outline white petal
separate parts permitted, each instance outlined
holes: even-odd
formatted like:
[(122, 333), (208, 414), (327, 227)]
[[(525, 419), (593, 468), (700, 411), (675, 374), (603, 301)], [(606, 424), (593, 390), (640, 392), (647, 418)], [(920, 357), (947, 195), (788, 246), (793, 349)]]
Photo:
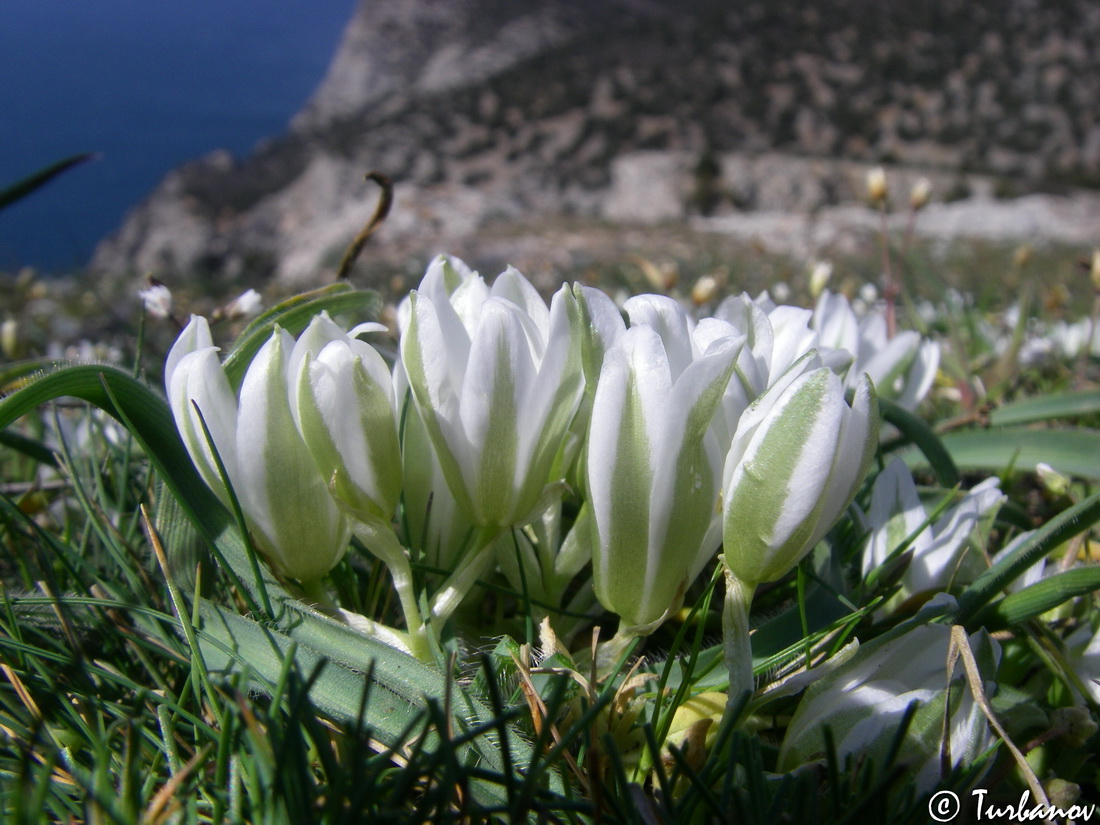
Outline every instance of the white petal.
[[(506, 270), (497, 277), (490, 291), (490, 297), (503, 297), (515, 303), (535, 324), (539, 332), (539, 339), (544, 341), (549, 337), (550, 323), (550, 315), (546, 303), (533, 286), (520, 272), (510, 265)], [(536, 359), (542, 359), (539, 353)]]
[(668, 296), (648, 294), (631, 297), (624, 306), (632, 327), (645, 325), (653, 329), (661, 338), (673, 380), (681, 374), (693, 360), (696, 353), (693, 352), (690, 321), (684, 308), (676, 301)]
[(188, 354), (213, 346), (213, 342), (206, 317), (192, 315), (170, 350), (165, 363), (164, 378), (166, 390), (170, 385), (173, 375), (180, 361)]
[(192, 458), (207, 484), (225, 498), (224, 485), (199, 417), (200, 411), (232, 483), (239, 477), (235, 438), (237, 423), (237, 402), (217, 356), (217, 349), (211, 346), (188, 354), (178, 361), (172, 372), (169, 399), (177, 427)]

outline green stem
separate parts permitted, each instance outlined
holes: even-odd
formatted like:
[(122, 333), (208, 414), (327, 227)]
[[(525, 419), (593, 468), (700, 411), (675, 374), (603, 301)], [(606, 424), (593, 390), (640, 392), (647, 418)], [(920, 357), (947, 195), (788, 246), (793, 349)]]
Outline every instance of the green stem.
[(420, 612), (415, 592), (411, 567), (407, 556), (391, 525), (378, 520), (362, 521), (357, 520), (352, 522), (355, 534), (370, 551), (385, 564), (389, 571), (397, 593), (408, 630), (409, 642), (413, 655), (424, 661), (430, 661), (430, 650), (427, 637), (427, 624)]
[(742, 582), (727, 567), (725, 571), (726, 587), (722, 619), (723, 639), (723, 649), (730, 680), (724, 722), (736, 711), (746, 693), (751, 697), (754, 688), (753, 663), (750, 638), (749, 611), (756, 585)]
[(431, 603), (430, 616), (433, 627), (437, 629), (444, 624), (487, 568), (495, 555), (491, 552), (493, 542), (502, 531), (497, 528), (480, 528), (476, 534), (470, 551), (466, 553), (450, 576), (435, 595)]

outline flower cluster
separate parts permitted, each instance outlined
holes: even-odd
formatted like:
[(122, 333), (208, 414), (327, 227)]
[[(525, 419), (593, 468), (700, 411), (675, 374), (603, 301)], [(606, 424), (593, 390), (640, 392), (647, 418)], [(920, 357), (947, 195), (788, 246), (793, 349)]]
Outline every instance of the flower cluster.
[[(181, 436), (203, 479), (242, 516), (254, 548), (290, 589), (388, 643), (428, 660), (449, 625), (459, 628), (482, 606), (468, 595), (489, 578), (517, 593), (530, 618), (544, 619), (544, 641), (565, 641), (605, 610), (619, 618), (618, 633), (596, 649), (596, 673), (606, 676), (633, 639), (650, 634), (683, 606), (703, 570), (718, 568), (725, 580), (722, 651), (729, 676), (725, 715), (735, 714), (755, 686), (749, 615), (758, 586), (784, 579), (850, 511), (852, 516), (827, 544), (860, 552), (865, 585), (887, 580), (874, 616), (880, 619), (919, 597), (940, 605), (942, 592), (981, 573), (970, 565), (967, 549), (1004, 498), (993, 479), (951, 499), (922, 501), (908, 468), (898, 459), (868, 477), (879, 443), (879, 397), (913, 410), (930, 390), (940, 349), (914, 332), (888, 332), (885, 315), (821, 288), (813, 310), (775, 304), (769, 296), (728, 296), (703, 318), (667, 295), (640, 295), (617, 302), (597, 288), (564, 284), (547, 303), (520, 273), (510, 268), (490, 284), (456, 258), (439, 257), (396, 312), (399, 344), (387, 348), (380, 323), (346, 328), (322, 313), (296, 336), (276, 326), (235, 387), (221, 363), (205, 318), (193, 317), (170, 352), (164, 372), (168, 397)], [(811, 684), (779, 756), (791, 768), (819, 752), (822, 725), (855, 720), (838, 752), (881, 747), (914, 700), (920, 703), (921, 782), (932, 781), (936, 719), (951, 711), (953, 756), (977, 754), (990, 744), (984, 719), (956, 679), (947, 690), (947, 626), (889, 630), (889, 643), (848, 646), (823, 664), (790, 679), (783, 695)], [(322, 582), (344, 558), (353, 535), (389, 569), (407, 627), (398, 631), (336, 607)], [(996, 669), (999, 648), (981, 633), (968, 640), (988, 675)], [(911, 659), (901, 651), (915, 645), (925, 652)]]
[[(491, 286), (457, 259), (439, 257), (399, 310), (400, 354), (391, 366), (363, 336), (383, 329), (366, 323), (348, 332), (323, 315), (296, 338), (277, 327), (235, 388), (222, 369), (205, 319), (193, 316), (167, 359), (165, 384), (179, 430), (202, 476), (225, 500), (238, 502), (255, 546), (278, 575), (312, 585), (341, 561), (353, 532), (390, 567), (403, 592), (409, 626), (444, 623), (480, 577), (497, 565), (509, 579), (553, 600), (590, 559), (592, 591), (600, 605), (621, 617), (620, 636), (645, 634), (681, 605), (687, 589), (724, 545), (723, 561), (743, 590), (782, 577), (817, 543), (851, 503), (877, 444), (876, 387), (912, 406), (928, 391), (938, 350), (911, 332), (886, 340), (881, 316), (858, 317), (844, 297), (823, 291), (813, 312), (739, 295), (723, 300), (711, 317), (698, 319), (667, 295), (637, 295), (621, 307), (592, 287), (562, 286), (548, 306), (527, 279), (510, 267)], [(566, 490), (582, 493), (580, 514), (558, 547), (514, 532), (554, 512)], [(437, 573), (424, 615), (410, 589), (409, 561), (425, 562)]]

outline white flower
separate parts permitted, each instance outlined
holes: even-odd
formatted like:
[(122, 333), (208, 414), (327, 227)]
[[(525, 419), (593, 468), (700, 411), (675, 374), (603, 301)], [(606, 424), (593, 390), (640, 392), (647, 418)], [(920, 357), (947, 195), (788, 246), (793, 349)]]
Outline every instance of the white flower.
[(1092, 628), (1086, 621), (1066, 639), (1066, 647), (1070, 655), (1070, 660), (1078, 676), (1094, 702), (1100, 703), (1100, 630), (1094, 633)]
[(835, 373), (824, 367), (804, 371), (795, 366), (762, 396), (742, 415), (726, 460), (724, 474), (724, 559), (732, 574), (750, 587), (785, 575), (819, 541), (848, 506), (869, 467), (877, 443), (879, 422), (873, 386), (866, 378), (857, 385), (851, 408), (845, 401), (843, 384)]
[(232, 320), (255, 317), (262, 311), (262, 298), (256, 290), (250, 288), (236, 298), (224, 307), (223, 312), (228, 319)]
[(329, 480), (330, 491), (343, 506), (360, 521), (390, 523), (401, 491), (401, 464), (392, 384), (389, 369), (376, 350), (354, 336), (361, 332), (385, 331), (378, 323), (359, 326), (348, 335), (324, 315), (316, 317), (295, 344), (289, 360), (292, 412), (299, 430), (323, 477)]
[[(915, 778), (918, 792), (928, 792), (940, 778), (941, 741), (945, 703), (948, 699), (946, 665), (951, 629), (938, 623), (916, 626), (904, 634), (883, 636), (863, 645), (851, 659), (808, 688), (790, 724), (780, 750), (778, 768), (786, 773), (824, 753), (824, 728), (831, 728), (841, 764), (848, 755), (876, 761), (880, 769), (909, 706), (916, 702), (918, 706), (897, 756)], [(969, 765), (989, 749), (996, 741), (966, 680), (964, 667), (956, 665), (951, 681), (949, 743), (952, 766)], [(1000, 646), (982, 630), (968, 638), (983, 677), (988, 679), (995, 674), (1000, 658)], [(983, 688), (989, 693), (993, 686), (989, 681)]]
[(868, 171), (866, 178), (866, 183), (868, 199), (875, 205), (885, 203), (888, 196), (888, 189), (885, 171), (882, 167), (875, 167)]
[(238, 400), (219, 361), (205, 318), (193, 316), (170, 351), (164, 371), (169, 402), (183, 441), (204, 480), (227, 502), (229, 498), (199, 417), (205, 422), (258, 550), (279, 574), (308, 582), (322, 577), (342, 558), (350, 538), (350, 527), (329, 492), (329, 479), (321, 474), (295, 425), (289, 399), (291, 381), (289, 356), (295, 341), (279, 327), (254, 357), (242, 382)]
[(138, 293), (143, 302), (145, 310), (152, 318), (165, 319), (170, 317), (173, 309), (173, 300), (171, 292), (168, 287), (162, 284), (154, 284)]
[(474, 525), (500, 530), (531, 517), (551, 476), (551, 470), (583, 391), (578, 308), (571, 289), (563, 287), (554, 297), (549, 309), (529, 282), (514, 268), (502, 273), (490, 289), (479, 276), (469, 277), (449, 292), (446, 259), (436, 259), (410, 301), (407, 326), (401, 342), (401, 354), (410, 389), (456, 501)]
[(746, 294), (728, 297), (720, 303), (714, 314), (714, 318), (730, 325), (736, 333), (746, 335), (746, 345), (739, 355), (735, 379), (731, 381), (725, 402), (727, 417), (735, 420), (746, 407), (780, 379), (792, 366), (810, 352), (815, 350), (822, 364), (841, 374), (852, 362), (852, 352), (825, 342), (813, 325), (814, 315), (810, 310), (784, 305), (776, 306), (769, 301), (753, 300)]
[(886, 317), (881, 309), (873, 311), (858, 320), (845, 297), (825, 290), (819, 298), (814, 311), (812, 326), (818, 335), (822, 346), (849, 351), (855, 358), (847, 372), (849, 388), (865, 373), (869, 375), (881, 397), (893, 400), (908, 409), (914, 409), (930, 390), (939, 364), (940, 352), (938, 344), (924, 339), (915, 331), (900, 331), (892, 339), (888, 335)]
[(587, 459), (587, 486), (595, 527), (593, 554), (594, 590), (602, 605), (621, 616), (623, 630), (653, 625), (678, 606), (685, 590), (717, 550), (717, 536), (712, 532), (724, 449), (711, 426), (744, 338), (730, 335), (712, 340), (703, 352), (697, 352), (686, 314), (671, 298), (646, 295), (633, 298), (625, 304), (632, 323), (605, 353), (591, 414)]
[[(901, 581), (904, 595), (943, 590), (955, 578), (968, 546), (967, 541), (983, 519), (992, 513), (1006, 498), (998, 488), (999, 480), (990, 477), (968, 492), (934, 524), (918, 533), (909, 546), (911, 559)], [(907, 537), (912, 536), (929, 517), (920, 500), (910, 472), (901, 459), (895, 458), (875, 480), (869, 510), (865, 518), (870, 535), (863, 553), (862, 568), (864, 576), (888, 559)]]
[(827, 261), (817, 261), (812, 265), (809, 281), (809, 289), (811, 297), (816, 298), (820, 295), (831, 278), (833, 273), (833, 264)]

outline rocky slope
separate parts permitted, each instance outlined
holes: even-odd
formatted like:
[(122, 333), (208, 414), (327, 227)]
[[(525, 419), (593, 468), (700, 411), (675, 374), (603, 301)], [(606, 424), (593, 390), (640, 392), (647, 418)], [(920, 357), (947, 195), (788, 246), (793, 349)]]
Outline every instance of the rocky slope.
[[(917, 231), (1090, 243), (1100, 236), (1100, 199), (1077, 188), (1100, 183), (1100, 8), (1091, 0), (814, 0), (605, 0), (599, 4), (574, 0), (361, 0), (323, 85), (285, 134), (242, 161), (219, 152), (173, 172), (97, 252), (93, 265), (99, 271), (271, 275), (287, 280), (311, 279), (334, 266), (342, 249), (374, 209), (375, 193), (362, 179), (366, 170), (382, 170), (396, 182), (396, 203), (370, 254), (397, 258), (461, 247), (484, 226), (564, 215), (624, 223), (679, 221), (698, 214), (706, 231), (740, 232), (791, 248), (775, 219), (795, 213), (803, 223), (794, 252), (812, 254), (829, 236), (865, 226), (868, 215), (855, 209), (869, 165), (887, 163), (896, 192), (923, 173), (932, 179), (938, 199), (958, 201), (923, 214)], [(1003, 198), (1053, 190), (1066, 197)], [(817, 241), (808, 227), (828, 227)]]

